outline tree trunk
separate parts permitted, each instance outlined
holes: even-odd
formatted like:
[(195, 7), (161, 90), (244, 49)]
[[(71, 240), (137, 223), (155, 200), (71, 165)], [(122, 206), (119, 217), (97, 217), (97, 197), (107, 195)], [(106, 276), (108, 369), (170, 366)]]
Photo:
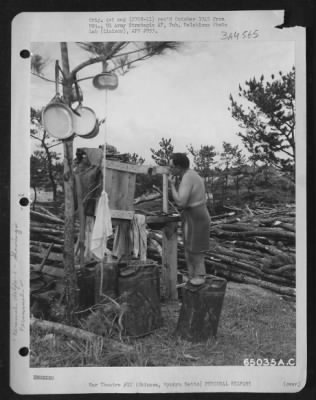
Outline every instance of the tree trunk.
[(31, 318), (30, 323), (31, 327), (39, 329), (45, 332), (52, 332), (56, 334), (64, 335), (78, 340), (82, 340), (93, 343), (97, 343), (98, 342), (106, 344), (107, 347), (117, 351), (124, 352), (129, 352), (133, 350), (133, 346), (127, 345), (109, 338), (103, 338), (103, 337), (87, 331), (83, 330), (79, 328), (69, 326), (58, 323), (45, 320), (40, 320), (35, 318)]
[(46, 145), (44, 139), (43, 139), (42, 143), (46, 153), (47, 161), (48, 173), (52, 188), (53, 194), (53, 200), (56, 201), (57, 191), (57, 186), (53, 175), (52, 166), (52, 160), (51, 155), (49, 149)]
[[(64, 153), (64, 188), (65, 208), (64, 243), (64, 257), (65, 279), (66, 289), (65, 287), (66, 301), (66, 318), (68, 323), (72, 323), (74, 319), (74, 312), (77, 308), (79, 303), (79, 297), (76, 273), (74, 263), (74, 177), (72, 168), (73, 154), (73, 139), (71, 138), (63, 141)], [(61, 48), (62, 66), (64, 75), (63, 82), (63, 94), (65, 102), (69, 105), (72, 84), (72, 80), (70, 75), (68, 53), (67, 43), (61, 41)]]

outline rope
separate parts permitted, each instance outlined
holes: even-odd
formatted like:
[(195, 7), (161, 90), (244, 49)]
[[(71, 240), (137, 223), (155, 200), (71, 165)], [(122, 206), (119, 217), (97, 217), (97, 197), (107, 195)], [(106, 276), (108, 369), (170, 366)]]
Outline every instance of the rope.
[[(101, 196), (103, 195), (105, 191), (106, 181), (106, 147), (107, 135), (108, 105), (108, 91), (109, 90), (105, 89), (105, 112), (106, 118), (104, 124), (104, 133), (103, 154), (103, 175), (102, 188), (102, 192)], [(103, 265), (103, 261), (102, 259), (101, 266), (100, 277), (100, 281), (99, 294), (102, 294), (103, 290), (103, 280), (104, 276)]]
[(104, 137), (103, 156), (103, 179), (102, 192), (105, 191), (106, 179), (106, 147), (107, 133), (107, 129), (108, 103), (108, 91), (109, 90), (105, 89), (105, 107), (106, 119), (104, 123)]

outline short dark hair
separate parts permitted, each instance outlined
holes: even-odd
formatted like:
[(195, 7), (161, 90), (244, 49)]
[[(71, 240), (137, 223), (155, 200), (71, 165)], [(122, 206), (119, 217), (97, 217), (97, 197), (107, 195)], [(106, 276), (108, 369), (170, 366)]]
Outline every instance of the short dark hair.
[(189, 168), (190, 164), (190, 160), (189, 159), (185, 153), (172, 153), (171, 158), (173, 161), (174, 166), (186, 169)]

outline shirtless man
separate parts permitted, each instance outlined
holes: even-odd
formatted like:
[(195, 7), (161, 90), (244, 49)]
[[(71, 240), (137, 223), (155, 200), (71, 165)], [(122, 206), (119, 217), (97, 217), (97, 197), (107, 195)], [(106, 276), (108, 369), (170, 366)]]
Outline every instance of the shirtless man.
[[(185, 255), (188, 268), (189, 279), (196, 278), (204, 278), (205, 274), (205, 257), (204, 252), (209, 249), (210, 217), (206, 205), (205, 187), (203, 179), (197, 173), (189, 168), (190, 162), (187, 156), (183, 153), (173, 153), (171, 157), (169, 182), (171, 183), (172, 196), (176, 204), (183, 209), (182, 214), (182, 227)], [(177, 176), (182, 179), (177, 189), (176, 185)]]

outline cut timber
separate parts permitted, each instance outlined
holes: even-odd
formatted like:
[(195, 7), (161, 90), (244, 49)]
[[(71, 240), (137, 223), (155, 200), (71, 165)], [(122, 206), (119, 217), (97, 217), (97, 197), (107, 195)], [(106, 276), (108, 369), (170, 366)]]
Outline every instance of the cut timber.
[(43, 227), (39, 227), (33, 226), (31, 224), (31, 232), (37, 233), (41, 233), (45, 234), (45, 233), (50, 235), (54, 235), (62, 237), (63, 233), (64, 232), (60, 230), (47, 228)]
[(161, 198), (161, 194), (159, 193), (152, 193), (148, 194), (144, 194), (139, 197), (133, 200), (135, 205), (145, 202), (151, 201), (156, 199)]
[(45, 320), (40, 320), (35, 318), (31, 318), (30, 323), (31, 327), (39, 329), (44, 332), (51, 332), (57, 334), (64, 335), (75, 339), (89, 341), (87, 342), (95, 343), (106, 344), (107, 347), (111, 347), (116, 350), (123, 352), (129, 352), (133, 350), (133, 346), (131, 346), (121, 343), (109, 338), (103, 338), (103, 337), (87, 331), (74, 327), (58, 323)]
[(133, 219), (134, 214), (135, 212), (131, 210), (130, 211), (126, 210), (115, 210), (111, 209), (110, 211), (111, 213), (111, 217), (115, 219), (125, 219), (129, 220)]
[(135, 173), (147, 174), (151, 172), (153, 174), (164, 174), (168, 173), (168, 167), (162, 166), (158, 166), (142, 165), (123, 163), (116, 161), (111, 160), (107, 160), (106, 165), (107, 169), (113, 169), (126, 172)]
[(189, 283), (182, 289), (183, 302), (175, 334), (183, 339), (193, 342), (204, 342), (213, 337), (216, 337), (218, 325), (226, 288), (226, 281), (225, 279), (212, 276), (207, 278), (205, 283), (199, 286), (194, 286)]
[(31, 210), (30, 209), (31, 217), (31, 218), (35, 220), (46, 221), (59, 224), (63, 224), (64, 222), (63, 220), (57, 217), (54, 217), (44, 214)]
[(57, 244), (64, 245), (64, 241), (63, 239), (53, 235), (36, 233), (31, 231), (31, 240), (41, 239), (39, 240), (42, 242), (50, 243), (53, 242), (55, 246), (56, 243)]
[(220, 229), (213, 229), (217, 236), (222, 237), (235, 239), (242, 238), (250, 237), (254, 236), (267, 237), (277, 240), (284, 240), (295, 241), (295, 233), (276, 228), (257, 228), (250, 231), (234, 232), (225, 231)]
[(176, 216), (162, 215), (153, 216), (149, 215), (151, 216), (146, 216), (146, 222), (148, 225), (153, 224), (160, 224), (162, 225), (167, 224), (173, 222), (178, 222), (182, 219), (181, 218), (180, 216)]
[(41, 272), (47, 260), (52, 248), (54, 244), (55, 243), (51, 243), (48, 249), (47, 250), (42, 262), (41, 262), (39, 271)]

